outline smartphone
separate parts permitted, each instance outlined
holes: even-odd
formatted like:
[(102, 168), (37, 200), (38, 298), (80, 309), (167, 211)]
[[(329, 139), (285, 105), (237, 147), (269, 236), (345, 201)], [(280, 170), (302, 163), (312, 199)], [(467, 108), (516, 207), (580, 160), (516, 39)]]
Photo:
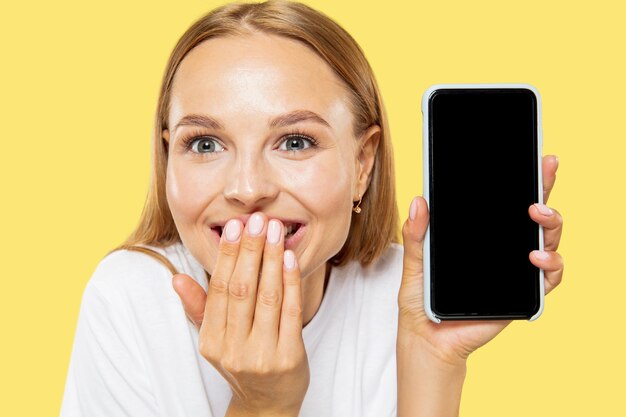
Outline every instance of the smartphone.
[(543, 250), (543, 229), (529, 217), (528, 208), (535, 203), (543, 203), (542, 168), (541, 100), (537, 89), (527, 84), (438, 84), (427, 89), (422, 98), (423, 128), (423, 163), (424, 197), (428, 204), (430, 217), (423, 248), (424, 282), (424, 306), (427, 316), (436, 323), (446, 320), (537, 319), (544, 309), (544, 273), (530, 262), (529, 253), (533, 250)]

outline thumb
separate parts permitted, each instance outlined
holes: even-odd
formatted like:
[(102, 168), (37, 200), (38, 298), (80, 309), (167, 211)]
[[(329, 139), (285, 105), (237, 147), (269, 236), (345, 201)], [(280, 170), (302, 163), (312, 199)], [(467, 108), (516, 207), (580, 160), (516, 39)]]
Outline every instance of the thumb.
[(405, 222), (402, 229), (404, 250), (403, 261), (403, 273), (398, 302), (401, 309), (412, 311), (418, 313), (422, 310), (423, 300), (423, 247), (425, 235), (429, 222), (429, 213), (426, 201), (423, 197), (419, 196), (413, 199), (409, 211), (409, 217)]
[(206, 294), (202, 286), (189, 276), (185, 274), (177, 274), (173, 276), (172, 283), (174, 289), (180, 298), (187, 316), (193, 323), (198, 330), (202, 324), (206, 301)]

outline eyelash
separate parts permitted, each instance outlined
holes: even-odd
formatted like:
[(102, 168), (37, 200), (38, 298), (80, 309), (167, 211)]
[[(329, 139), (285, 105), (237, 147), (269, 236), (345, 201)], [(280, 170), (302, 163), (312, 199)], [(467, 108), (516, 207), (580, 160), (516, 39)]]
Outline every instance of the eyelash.
[[(316, 139), (298, 130), (293, 130), (284, 135), (280, 140), (280, 144), (289, 139), (294, 137), (303, 139), (309, 141), (311, 145), (309, 148), (303, 149), (300, 151), (305, 151), (314, 148), (318, 147), (319, 143)], [(186, 151), (191, 151), (192, 146), (195, 141), (202, 138), (210, 139), (214, 141), (219, 142), (215, 137), (198, 132), (192, 132), (187, 136), (183, 137), (181, 140), (183, 146)], [(208, 154), (219, 153), (217, 152), (208, 152), (204, 153), (197, 153), (200, 154)], [(282, 152), (296, 152), (296, 150), (288, 150)]]

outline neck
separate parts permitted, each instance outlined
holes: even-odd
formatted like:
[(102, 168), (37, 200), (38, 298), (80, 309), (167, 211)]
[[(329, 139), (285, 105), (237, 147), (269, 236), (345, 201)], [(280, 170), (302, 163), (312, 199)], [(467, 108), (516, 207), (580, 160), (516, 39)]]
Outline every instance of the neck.
[(319, 309), (325, 293), (326, 285), (330, 276), (331, 266), (329, 262), (327, 262), (306, 278), (302, 280), (303, 321), (303, 327), (305, 327), (313, 318)]

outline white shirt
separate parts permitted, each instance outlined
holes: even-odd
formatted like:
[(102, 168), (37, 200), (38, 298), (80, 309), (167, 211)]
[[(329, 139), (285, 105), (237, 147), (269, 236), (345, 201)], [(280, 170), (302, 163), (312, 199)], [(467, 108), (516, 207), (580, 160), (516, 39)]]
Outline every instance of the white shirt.
[[(62, 417), (86, 416), (174, 417), (181, 416), (224, 417), (233, 393), (227, 382), (198, 351), (198, 330), (187, 320), (182, 304), (171, 283), (172, 273), (157, 260), (143, 253), (121, 250), (108, 255), (99, 263), (83, 294), (61, 412)], [(333, 267), (321, 305), (313, 318), (303, 329), (303, 338), (309, 362), (310, 382), (300, 413), (300, 417), (390, 417), (396, 415), (397, 396), (396, 365), (396, 343), (398, 316), (397, 298), (401, 280), (403, 247), (395, 242), (382, 257), (365, 269), (356, 261), (341, 267)], [(183, 245), (179, 243), (163, 249), (151, 247), (167, 257), (179, 271), (193, 277), (206, 289), (204, 270)]]

